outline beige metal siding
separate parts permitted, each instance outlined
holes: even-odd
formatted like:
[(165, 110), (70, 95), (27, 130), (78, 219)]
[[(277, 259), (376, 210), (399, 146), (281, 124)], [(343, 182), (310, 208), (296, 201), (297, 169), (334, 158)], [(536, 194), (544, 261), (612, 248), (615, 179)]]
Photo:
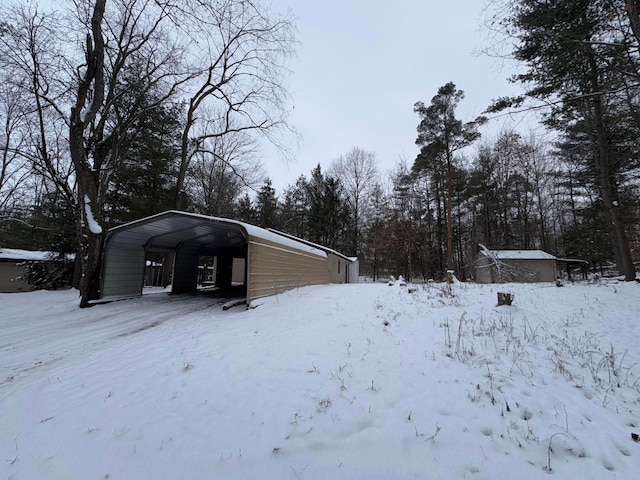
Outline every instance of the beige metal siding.
[(246, 260), (243, 258), (233, 258), (232, 271), (232, 284), (244, 284), (245, 282)]
[(22, 261), (17, 260), (15, 261), (4, 261), (0, 262), (0, 293), (12, 293), (23, 292), (32, 290), (32, 286), (28, 285), (24, 279), (24, 268)]
[(556, 279), (556, 263), (555, 259), (499, 259), (499, 262), (504, 266), (503, 277), (502, 279), (493, 261), (482, 254), (478, 254), (474, 263), (475, 269), (475, 281), (478, 283), (492, 283), (515, 282), (525, 283), (546, 282), (554, 282)]
[(351, 258), (351, 261), (348, 266), (348, 277), (347, 283), (359, 283), (359, 260), (356, 258)]
[(526, 273), (521, 280), (522, 281), (527, 283), (546, 282), (555, 282), (556, 276), (555, 259), (551, 260), (510, 260), (503, 260), (504, 263)]
[(263, 239), (249, 239), (249, 273), (247, 297), (248, 303), (257, 298), (277, 294), (292, 289), (312, 285), (316, 285), (329, 283), (329, 276), (327, 260), (326, 256), (321, 256), (285, 245), (273, 243)]

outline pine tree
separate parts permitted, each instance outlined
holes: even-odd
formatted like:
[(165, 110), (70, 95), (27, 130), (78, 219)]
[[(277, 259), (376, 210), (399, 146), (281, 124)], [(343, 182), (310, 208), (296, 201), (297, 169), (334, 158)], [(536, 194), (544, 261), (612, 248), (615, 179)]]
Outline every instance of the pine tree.
[(257, 214), (252, 201), (247, 192), (238, 201), (236, 207), (235, 214), (235, 218), (240, 221), (251, 224), (255, 224), (257, 221)]
[(348, 219), (348, 213), (342, 195), (342, 187), (339, 180), (330, 176), (325, 176), (322, 172), (319, 164), (312, 172), (311, 178), (307, 184), (308, 214), (308, 240), (339, 250), (343, 250), (348, 241), (344, 232)]
[(296, 181), (296, 183), (286, 188), (283, 194), (284, 199), (281, 206), (279, 218), (280, 228), (285, 232), (298, 237), (303, 238), (307, 236), (308, 230), (308, 208), (309, 203), (307, 198), (308, 186), (307, 180), (302, 174)]
[(256, 200), (256, 205), (255, 209), (257, 221), (257, 225), (264, 228), (279, 228), (278, 219), (278, 212), (279, 208), (275, 190), (272, 186), (272, 182), (271, 179), (267, 178), (258, 193)]
[(105, 200), (108, 224), (116, 225), (135, 220), (169, 209), (173, 206), (173, 198), (177, 168), (176, 162), (179, 149), (179, 137), (176, 133), (178, 124), (179, 108), (175, 106), (156, 106), (148, 109), (146, 114), (138, 117), (128, 130), (127, 137), (123, 140), (119, 149), (120, 155), (119, 168), (114, 171)]
[(483, 123), (485, 118), (479, 118), (474, 121), (465, 123), (455, 117), (455, 111), (459, 103), (464, 97), (464, 92), (457, 89), (454, 83), (450, 82), (439, 88), (428, 107), (422, 102), (415, 103), (414, 110), (421, 118), (417, 129), (418, 133), (416, 144), (420, 146), (421, 150), (414, 164), (414, 171), (418, 172), (425, 170), (446, 171), (446, 211), (447, 269), (454, 269), (453, 228), (453, 214), (452, 216), (454, 156), (458, 151), (468, 146), (480, 137), (477, 129), (479, 124)]

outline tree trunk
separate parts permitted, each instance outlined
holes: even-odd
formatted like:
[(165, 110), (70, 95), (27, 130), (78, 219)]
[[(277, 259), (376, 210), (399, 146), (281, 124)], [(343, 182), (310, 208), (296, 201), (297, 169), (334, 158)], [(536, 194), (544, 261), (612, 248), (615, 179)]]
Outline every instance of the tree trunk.
[[(80, 308), (88, 307), (90, 301), (100, 298), (101, 269), (103, 238), (102, 231), (96, 220), (94, 212), (100, 211), (100, 206), (97, 180), (98, 174), (88, 169), (86, 162), (80, 167), (76, 163), (76, 172), (78, 180), (78, 235), (81, 271), (82, 272), (79, 285), (80, 295)], [(72, 159), (84, 155), (84, 150), (77, 152), (78, 147), (83, 148), (83, 137), (78, 138), (77, 131), (70, 143), (72, 150)]]
[[(69, 143), (70, 155), (74, 165), (77, 184), (78, 205), (77, 228), (81, 270), (80, 286), (80, 308), (89, 307), (89, 301), (99, 298), (101, 257), (102, 253), (102, 231), (92, 214), (101, 210), (99, 199), (100, 165), (90, 166), (88, 156), (88, 149), (85, 144), (85, 131), (91, 124), (102, 106), (104, 99), (104, 42), (101, 29), (105, 8), (105, 0), (96, 0), (91, 23), (92, 33), (87, 35), (87, 59), (86, 70), (78, 86), (75, 104), (71, 109), (69, 133)], [(91, 103), (87, 109), (87, 102)]]
[(70, 139), (71, 154), (76, 168), (76, 174), (78, 181), (78, 226), (77, 226), (80, 260), (81, 275), (79, 284), (80, 296), (80, 308), (89, 307), (89, 301), (98, 299), (100, 295), (100, 276), (103, 238), (102, 230), (97, 223), (93, 213), (99, 205), (98, 187), (96, 183), (97, 173), (88, 169), (86, 161), (77, 161), (84, 156), (84, 145), (82, 131), (74, 127), (72, 122), (72, 135)]
[(452, 168), (452, 154), (447, 150), (447, 192), (446, 215), (447, 256), (446, 258), (447, 266), (446, 264), (447, 270), (454, 270), (453, 239), (453, 235), (452, 200), (453, 189)]
[(634, 35), (640, 43), (640, 1), (636, 0), (625, 0), (627, 14), (629, 18), (631, 28)]
[(181, 160), (176, 182), (176, 189), (174, 203), (175, 210), (184, 210), (186, 202), (186, 194), (184, 189), (187, 169), (189, 161), (187, 149), (188, 147), (187, 140), (183, 139), (182, 148)]
[[(596, 137), (597, 148), (596, 163), (600, 193), (609, 220), (608, 224), (617, 266), (619, 273), (625, 276), (626, 282), (635, 280), (636, 275), (624, 226), (617, 201), (612, 197), (616, 190), (612, 182), (610, 169), (609, 165), (610, 161), (601, 95), (594, 95), (591, 101)], [(586, 49), (591, 66), (591, 85), (593, 92), (600, 92), (600, 87), (597, 75), (597, 66), (594, 53), (588, 45)]]

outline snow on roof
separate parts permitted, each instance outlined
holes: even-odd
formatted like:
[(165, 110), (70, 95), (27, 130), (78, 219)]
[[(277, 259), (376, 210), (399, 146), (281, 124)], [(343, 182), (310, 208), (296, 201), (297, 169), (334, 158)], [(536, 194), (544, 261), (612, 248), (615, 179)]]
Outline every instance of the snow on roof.
[(203, 221), (236, 226), (244, 230), (246, 234), (256, 239), (264, 240), (276, 243), (322, 257), (327, 257), (327, 253), (323, 250), (270, 231), (260, 227), (239, 221), (231, 219), (210, 216), (174, 210), (170, 210), (164, 212), (112, 228), (109, 232), (118, 232), (129, 229), (137, 225), (141, 225), (165, 218), (173, 217), (178, 218), (201, 220)]
[(318, 247), (307, 244), (265, 229), (241, 222), (233, 221), (232, 222), (237, 223), (243, 227), (250, 236), (261, 239), (277, 243), (308, 252), (321, 257), (327, 257), (327, 252)]
[(14, 260), (21, 261), (47, 261), (51, 259), (52, 254), (51, 252), (35, 251), (31, 251), (18, 249), (0, 248), (0, 259)]
[(589, 264), (589, 262), (585, 260), (580, 259), (564, 258), (557, 258), (555, 259), (562, 262), (571, 263), (576, 263)]
[(304, 239), (295, 236), (284, 232), (279, 231), (275, 229), (269, 228), (268, 231), (272, 232), (292, 240), (303, 243), (310, 246), (341, 257), (346, 260), (353, 262), (358, 259), (356, 257), (348, 257), (341, 253), (335, 250), (325, 246), (320, 245)]
[(490, 250), (491, 255), (502, 260), (506, 259), (517, 260), (555, 260), (556, 257), (552, 255), (541, 250)]

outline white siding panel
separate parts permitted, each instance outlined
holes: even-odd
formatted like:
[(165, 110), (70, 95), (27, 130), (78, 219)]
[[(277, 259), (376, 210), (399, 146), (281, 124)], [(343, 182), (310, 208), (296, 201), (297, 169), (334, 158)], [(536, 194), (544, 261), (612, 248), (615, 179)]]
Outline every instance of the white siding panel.
[(137, 295), (141, 294), (144, 280), (145, 256), (144, 250), (141, 246), (113, 243), (106, 249), (104, 263), (102, 286), (102, 297), (128, 295)]
[(330, 283), (337, 283), (339, 284), (346, 283), (347, 279), (347, 273), (349, 261), (344, 258), (343, 256), (337, 255), (331, 252), (328, 252), (328, 257), (329, 279)]

